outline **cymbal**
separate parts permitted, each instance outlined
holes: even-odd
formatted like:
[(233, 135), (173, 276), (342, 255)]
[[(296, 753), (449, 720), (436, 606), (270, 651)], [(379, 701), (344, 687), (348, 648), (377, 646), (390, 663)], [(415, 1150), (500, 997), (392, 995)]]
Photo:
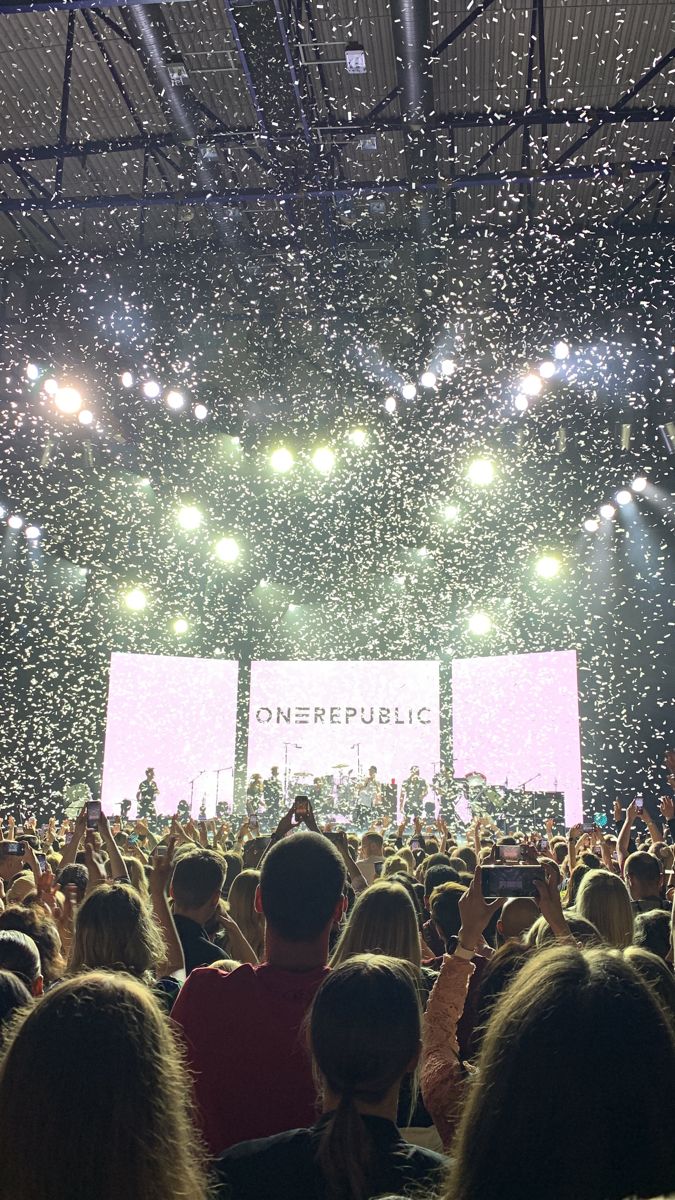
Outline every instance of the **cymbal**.
[(340, 763), (342, 764), (334, 764), (331, 768), (331, 769), (336, 770), (340, 770), (344, 769), (348, 767), (348, 764), (344, 763), (344, 764)]
[(296, 771), (292, 773), (296, 777), (313, 777), (312, 772), (304, 771)]

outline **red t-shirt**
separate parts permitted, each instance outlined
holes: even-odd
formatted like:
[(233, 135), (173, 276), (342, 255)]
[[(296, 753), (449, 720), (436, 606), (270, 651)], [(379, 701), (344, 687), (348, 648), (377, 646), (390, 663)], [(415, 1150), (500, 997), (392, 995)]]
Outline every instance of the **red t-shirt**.
[(210, 967), (193, 969), (172, 1008), (172, 1017), (181, 1028), (195, 1080), (195, 1093), (203, 1134), (210, 1153), (217, 1154), (236, 1143), (314, 1124), (317, 1115), (315, 1090), (309, 1055), (301, 1027), (310, 1004), (328, 968), (323, 966), (304, 973), (284, 971), (266, 963), (255, 967), (244, 964), (229, 974)]

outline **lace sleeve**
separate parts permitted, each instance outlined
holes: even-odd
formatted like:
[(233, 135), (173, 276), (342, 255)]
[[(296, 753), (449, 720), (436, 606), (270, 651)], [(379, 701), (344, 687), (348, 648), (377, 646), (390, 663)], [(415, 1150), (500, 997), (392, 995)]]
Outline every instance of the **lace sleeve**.
[(441, 1138), (445, 1151), (449, 1148), (458, 1119), (464, 1084), (464, 1075), (459, 1059), (459, 1047), (457, 1037), (457, 1027), (463, 1013), (469, 982), (475, 970), (472, 962), (446, 955), (438, 978), (430, 995), (423, 1021), (423, 1052), (421, 1074), (421, 1088), (423, 1099)]

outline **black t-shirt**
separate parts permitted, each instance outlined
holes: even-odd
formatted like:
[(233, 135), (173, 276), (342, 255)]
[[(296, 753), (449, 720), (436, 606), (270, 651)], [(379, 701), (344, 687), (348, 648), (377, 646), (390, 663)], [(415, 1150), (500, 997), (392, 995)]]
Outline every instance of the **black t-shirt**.
[(193, 920), (184, 916), (173, 914), (176, 927), (184, 952), (187, 974), (197, 967), (204, 966), (222, 960), (225, 956), (222, 948), (210, 941), (203, 927)]
[[(316, 1160), (323, 1129), (331, 1116), (327, 1113), (313, 1128), (293, 1130), (267, 1138), (244, 1142), (226, 1151), (216, 1161), (218, 1200), (322, 1200), (326, 1195), (326, 1182)], [(389, 1193), (401, 1195), (414, 1191), (424, 1194), (434, 1191), (447, 1167), (447, 1160), (441, 1155), (405, 1142), (392, 1122), (381, 1117), (363, 1116), (363, 1120), (374, 1145), (375, 1157), (373, 1174), (372, 1195), (377, 1196)]]

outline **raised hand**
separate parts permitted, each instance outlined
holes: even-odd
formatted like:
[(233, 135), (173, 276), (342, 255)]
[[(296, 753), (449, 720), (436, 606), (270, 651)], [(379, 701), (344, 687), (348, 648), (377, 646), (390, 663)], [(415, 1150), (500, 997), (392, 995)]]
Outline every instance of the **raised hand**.
[(663, 795), (659, 802), (659, 809), (665, 821), (668, 822), (675, 817), (675, 800), (670, 795)]
[(487, 901), (483, 898), (482, 890), (481, 867), (477, 865), (471, 884), (459, 901), (458, 907), (461, 920), (461, 926), (459, 934), (459, 942), (464, 949), (473, 950), (479, 942), (495, 910), (502, 907), (504, 898)]

